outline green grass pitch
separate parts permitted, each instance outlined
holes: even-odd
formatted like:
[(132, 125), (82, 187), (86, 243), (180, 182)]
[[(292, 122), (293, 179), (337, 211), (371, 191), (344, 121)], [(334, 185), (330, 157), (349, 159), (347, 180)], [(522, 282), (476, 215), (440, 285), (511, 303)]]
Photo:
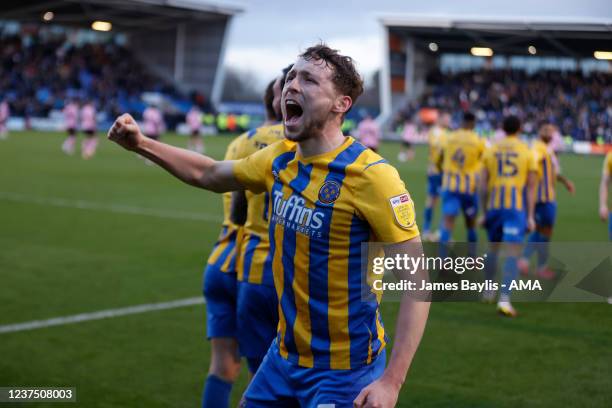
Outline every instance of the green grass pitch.
[[(0, 325), (200, 296), (203, 265), (218, 233), (222, 214), (219, 196), (184, 185), (156, 167), (145, 166), (141, 160), (102, 139), (97, 156), (88, 161), (61, 153), (62, 134), (25, 132), (11, 134), (8, 140), (0, 142)], [(612, 306), (605, 304), (519, 304), (520, 317), (514, 321), (498, 318), (493, 306), (474, 303), (433, 304), (426, 333), (400, 396), (399, 407), (605, 407), (612, 401)], [(0, 334), (0, 386), (76, 386), (78, 403), (65, 406), (100, 407), (197, 407), (208, 365), (209, 345), (205, 338), (205, 306), (195, 306), (21, 332)], [(565, 155), (561, 158), (564, 172), (575, 181), (578, 190), (575, 198), (560, 190), (556, 241), (606, 241), (607, 227), (597, 219), (597, 190), (602, 158)], [(425, 190), (425, 150), (419, 147), (415, 162), (397, 164), (397, 143), (382, 146), (382, 154), (397, 166), (414, 199), (420, 221)], [(206, 138), (207, 153), (220, 159), (230, 138)], [(397, 303), (382, 305), (388, 333), (393, 334)], [(245, 369), (232, 394), (234, 405), (246, 384)], [(187, 139), (171, 135), (164, 140), (185, 146)], [(77, 199), (90, 204), (88, 208), (70, 208)], [(146, 208), (146, 214), (132, 214), (124, 208)], [(465, 235), (460, 227), (454, 235), (460, 240)], [(199, 220), (188, 219), (189, 215), (202, 216)]]

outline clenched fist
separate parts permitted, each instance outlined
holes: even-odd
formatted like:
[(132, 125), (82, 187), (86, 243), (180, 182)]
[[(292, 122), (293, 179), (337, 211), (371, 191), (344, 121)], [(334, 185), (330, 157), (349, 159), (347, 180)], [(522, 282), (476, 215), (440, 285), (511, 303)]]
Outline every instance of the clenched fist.
[(142, 134), (138, 125), (132, 116), (128, 114), (123, 114), (117, 118), (108, 133), (108, 139), (120, 145), (128, 150), (136, 150), (146, 137)]

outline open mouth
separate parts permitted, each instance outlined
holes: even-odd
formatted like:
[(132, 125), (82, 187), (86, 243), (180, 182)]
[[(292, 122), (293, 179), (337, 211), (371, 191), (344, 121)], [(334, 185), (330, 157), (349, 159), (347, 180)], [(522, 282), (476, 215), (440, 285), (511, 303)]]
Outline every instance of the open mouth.
[(289, 125), (293, 125), (298, 123), (303, 114), (303, 109), (297, 101), (291, 99), (287, 99), (285, 103), (286, 113), (285, 124)]

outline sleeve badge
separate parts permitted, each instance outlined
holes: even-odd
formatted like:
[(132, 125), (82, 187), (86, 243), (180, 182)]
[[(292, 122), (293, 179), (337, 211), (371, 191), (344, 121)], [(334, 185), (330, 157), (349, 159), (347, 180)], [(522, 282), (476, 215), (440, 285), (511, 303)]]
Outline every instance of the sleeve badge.
[(389, 200), (391, 207), (395, 220), (399, 226), (405, 229), (408, 229), (414, 226), (415, 222), (415, 215), (414, 204), (409, 194), (404, 192), (403, 194), (392, 197)]

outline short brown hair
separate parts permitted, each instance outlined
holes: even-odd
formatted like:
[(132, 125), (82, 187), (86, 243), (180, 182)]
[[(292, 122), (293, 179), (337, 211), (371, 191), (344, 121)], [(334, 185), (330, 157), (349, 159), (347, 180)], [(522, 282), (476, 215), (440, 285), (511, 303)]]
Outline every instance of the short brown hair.
[(358, 98), (363, 92), (363, 81), (356, 69), (352, 57), (342, 55), (336, 50), (332, 49), (322, 42), (307, 49), (299, 56), (307, 61), (313, 60), (318, 61), (323, 60), (333, 71), (332, 80), (337, 90), (343, 94), (352, 98), (352, 107)]

